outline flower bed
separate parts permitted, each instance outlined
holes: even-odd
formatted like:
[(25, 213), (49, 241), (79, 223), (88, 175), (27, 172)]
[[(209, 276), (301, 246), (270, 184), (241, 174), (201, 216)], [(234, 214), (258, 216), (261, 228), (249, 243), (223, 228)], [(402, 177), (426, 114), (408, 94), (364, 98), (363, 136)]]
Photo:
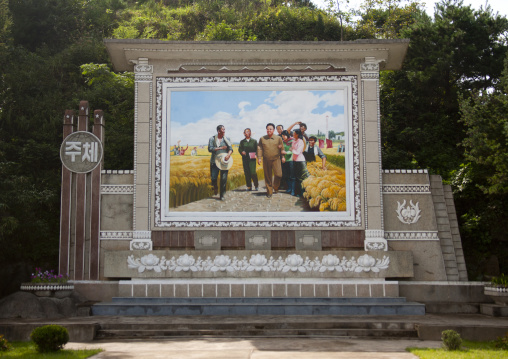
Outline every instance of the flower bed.
[(60, 274), (55, 274), (53, 270), (46, 270), (44, 271), (40, 268), (36, 268), (34, 273), (31, 276), (31, 282), (21, 284), (20, 290), (33, 292), (36, 296), (54, 297), (61, 298), (69, 296), (72, 292), (74, 288), (74, 284), (68, 284), (68, 276)]

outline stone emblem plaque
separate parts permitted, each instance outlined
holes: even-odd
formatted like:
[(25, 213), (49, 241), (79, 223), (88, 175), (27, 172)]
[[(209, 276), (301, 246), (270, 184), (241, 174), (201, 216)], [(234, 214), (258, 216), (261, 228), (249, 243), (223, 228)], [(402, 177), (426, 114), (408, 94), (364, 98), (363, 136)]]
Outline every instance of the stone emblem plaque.
[(101, 162), (103, 154), (102, 144), (98, 137), (89, 132), (83, 131), (78, 131), (72, 133), (64, 139), (60, 149), (60, 155), (62, 163), (69, 171), (77, 173), (88, 173), (95, 169)]

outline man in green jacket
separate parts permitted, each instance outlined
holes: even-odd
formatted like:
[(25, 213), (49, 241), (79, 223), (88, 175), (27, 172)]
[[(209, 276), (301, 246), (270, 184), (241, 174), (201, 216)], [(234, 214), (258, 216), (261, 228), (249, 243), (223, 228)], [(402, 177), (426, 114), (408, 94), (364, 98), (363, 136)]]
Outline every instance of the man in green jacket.
[(247, 188), (250, 191), (252, 191), (252, 184), (253, 182), (257, 192), (258, 188), (258, 179), (256, 171), (256, 161), (257, 141), (251, 138), (251, 131), (249, 127), (244, 130), (245, 139), (241, 140), (238, 150), (242, 157), (242, 161)]

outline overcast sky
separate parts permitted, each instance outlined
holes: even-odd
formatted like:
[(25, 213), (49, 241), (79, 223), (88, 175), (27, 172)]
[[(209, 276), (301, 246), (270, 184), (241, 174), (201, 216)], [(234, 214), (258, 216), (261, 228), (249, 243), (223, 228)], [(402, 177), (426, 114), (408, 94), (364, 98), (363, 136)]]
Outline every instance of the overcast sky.
[[(473, 8), (478, 9), (482, 6), (485, 7), (486, 2), (490, 5), (494, 12), (494, 13), (499, 12), (500, 15), (508, 16), (508, 0), (463, 0), (464, 5), (471, 5)], [(434, 12), (434, 7), (435, 3), (440, 2), (437, 0), (421, 1), (426, 3), (426, 10), (429, 15), (433, 16)], [(310, 0), (319, 7), (326, 8), (329, 1), (327, 0)], [(359, 8), (359, 4), (361, 4), (362, 0), (349, 0), (349, 8)]]

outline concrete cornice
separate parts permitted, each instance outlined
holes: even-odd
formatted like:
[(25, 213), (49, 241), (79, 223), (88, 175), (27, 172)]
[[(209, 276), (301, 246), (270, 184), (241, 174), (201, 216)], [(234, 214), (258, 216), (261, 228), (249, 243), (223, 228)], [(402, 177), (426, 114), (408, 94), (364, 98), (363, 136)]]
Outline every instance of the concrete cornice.
[(410, 41), (406, 39), (390, 40), (360, 40), (345, 42), (223, 42), (185, 42), (138, 39), (105, 39), (104, 41), (115, 69), (119, 71), (132, 71), (139, 58), (147, 58), (149, 64), (162, 64), (169, 71), (176, 71), (182, 66), (206, 64), (213, 65), (235, 66), (247, 64), (253, 64), (264, 65), (268, 64), (280, 66), (287, 64), (327, 64), (336, 68), (343, 68), (345, 63), (353, 61), (362, 63), (366, 57), (375, 58), (380, 65), (380, 70), (393, 70), (400, 69)]

